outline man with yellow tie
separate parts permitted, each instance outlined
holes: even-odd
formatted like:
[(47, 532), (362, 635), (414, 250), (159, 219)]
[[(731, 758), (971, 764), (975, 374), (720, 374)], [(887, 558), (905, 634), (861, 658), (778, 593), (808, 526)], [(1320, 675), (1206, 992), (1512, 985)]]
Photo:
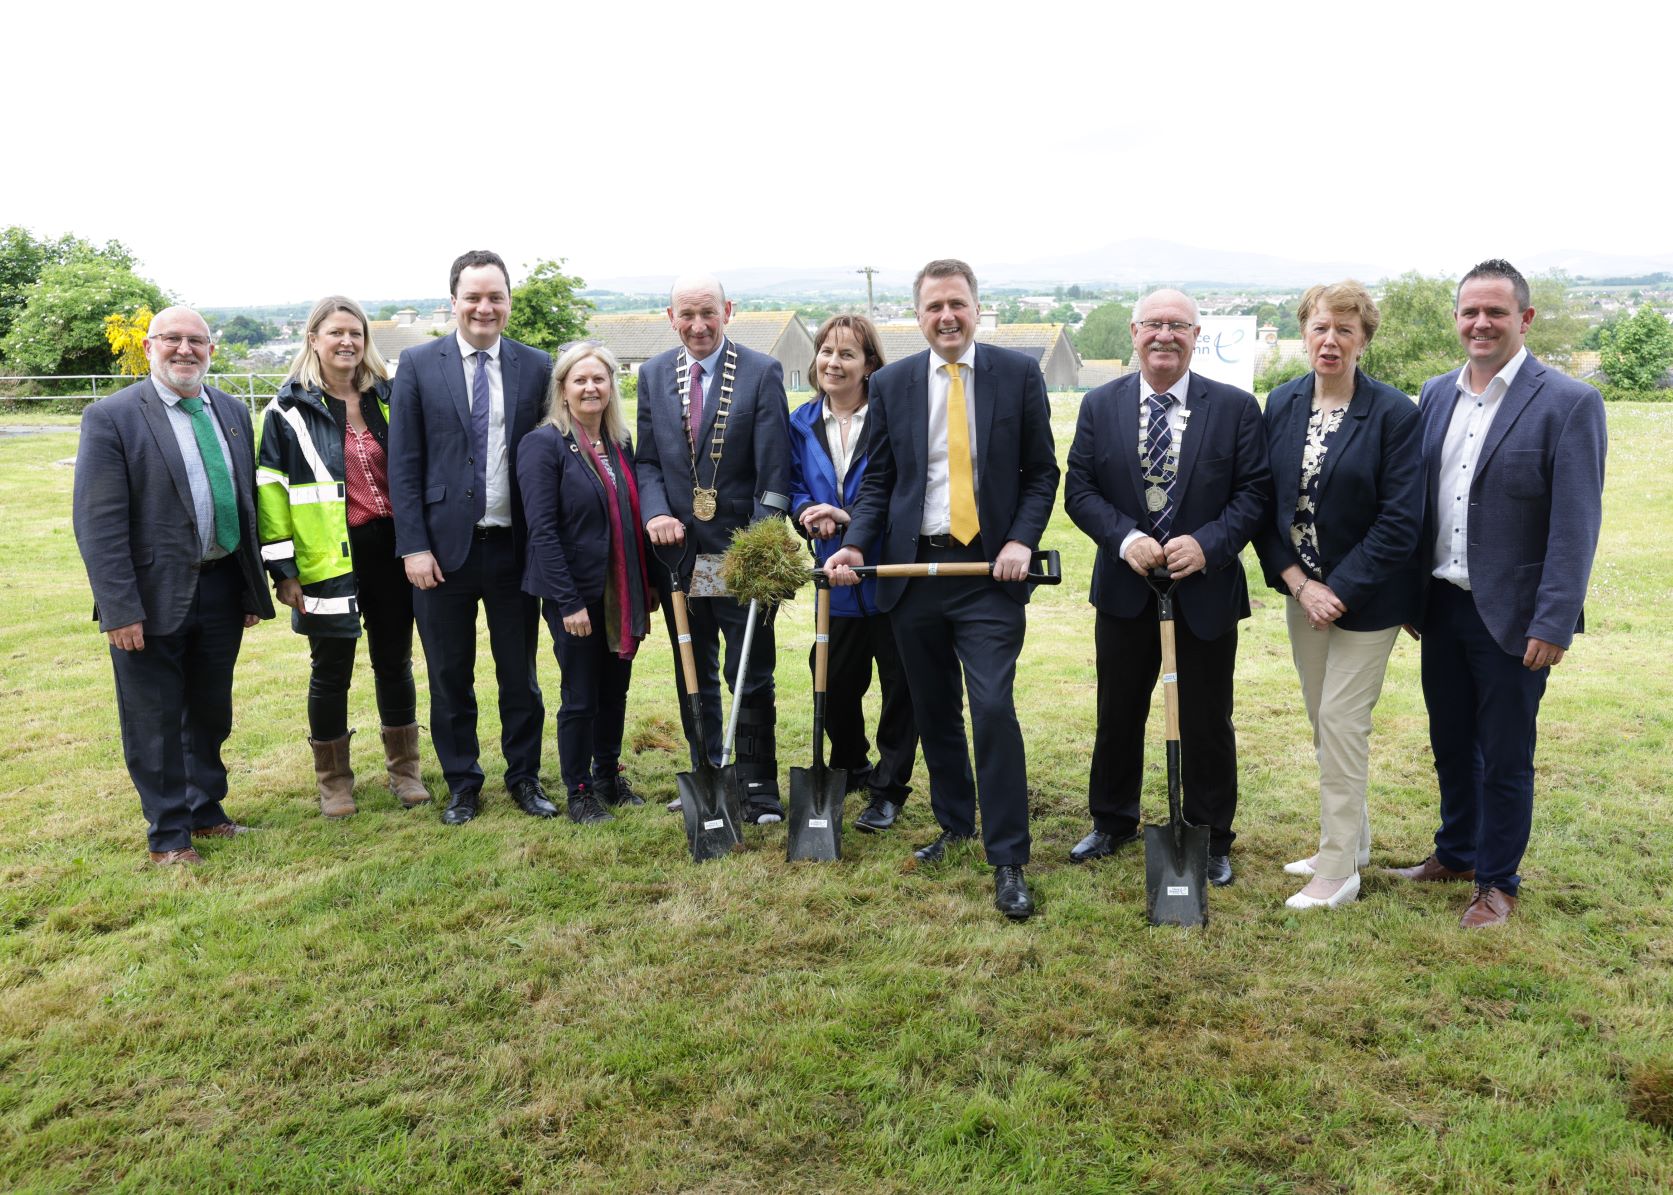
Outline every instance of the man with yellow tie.
[[(1010, 919), (1026, 919), (1035, 908), (1023, 874), (1030, 852), (1024, 747), (1012, 696), (1016, 661), (1024, 639), (1028, 565), (1051, 514), (1059, 478), (1043, 376), (1036, 362), (1019, 353), (976, 342), (979, 308), (974, 272), (963, 261), (944, 259), (928, 263), (914, 279), (914, 307), (929, 350), (879, 370), (870, 381), (870, 462), (841, 548), (826, 563), (833, 584), (855, 584), (851, 566), (866, 564), (860, 546), (884, 538), (882, 563), (992, 561), (993, 578), (880, 579), (877, 605), (890, 615), (911, 689), (940, 835), (914, 855), (923, 864), (939, 863), (952, 847), (973, 837), (979, 801), (986, 859), (995, 869), (995, 904)], [(968, 693), (975, 743), (975, 767), (972, 771), (961, 711)]]

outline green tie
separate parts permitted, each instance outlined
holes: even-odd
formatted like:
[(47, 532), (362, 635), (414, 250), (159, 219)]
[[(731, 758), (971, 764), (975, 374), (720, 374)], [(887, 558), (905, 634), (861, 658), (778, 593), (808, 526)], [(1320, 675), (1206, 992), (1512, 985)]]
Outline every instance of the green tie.
[(205, 411), (203, 398), (180, 399), (179, 406), (190, 415), (203, 466), (210, 483), (214, 513), (215, 540), (228, 555), (237, 549), (240, 540), (239, 521), (231, 478), (209, 414)]

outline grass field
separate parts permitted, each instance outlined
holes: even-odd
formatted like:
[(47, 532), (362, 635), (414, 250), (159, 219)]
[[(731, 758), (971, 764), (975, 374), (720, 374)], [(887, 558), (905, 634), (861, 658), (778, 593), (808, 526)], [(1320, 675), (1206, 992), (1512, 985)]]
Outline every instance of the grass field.
[[(1067, 583), (1036, 595), (1017, 688), (1033, 786), (1035, 919), (1011, 926), (991, 910), (991, 875), (974, 855), (930, 875), (902, 863), (933, 831), (922, 782), (893, 835), (846, 834), (841, 865), (786, 865), (783, 827), (749, 830), (743, 854), (699, 869), (689, 863), (678, 819), (662, 811), (679, 757), (652, 746), (627, 761), (650, 804), (600, 828), (525, 819), (503, 794), (492, 749), (484, 815), (461, 830), (441, 826), (435, 806), (405, 814), (381, 785), (369, 672), (362, 663), (352, 701), (361, 813), (338, 824), (317, 817), (304, 722), (306, 644), (277, 621), (248, 633), (237, 676), (230, 813), (264, 832), (210, 848), (199, 870), (153, 870), (118, 743), (111, 674), (70, 528), (72, 432), (0, 438), (0, 845), (0, 1190), (679, 1191), (1660, 1191), (1673, 1187), (1673, 816), (1667, 795), (1673, 722), (1672, 406), (1613, 406), (1605, 530), (1582, 636), (1543, 703), (1535, 822), (1519, 916), (1502, 932), (1460, 933), (1461, 891), (1397, 888), (1373, 869), (1427, 854), (1437, 805), (1413, 644), (1401, 640), (1377, 717), (1372, 766), (1373, 864), (1361, 902), (1335, 914), (1290, 914), (1282, 862), (1311, 852), (1318, 833), (1313, 761), (1276, 595), (1259, 591), (1237, 663), (1242, 792), (1234, 887), (1214, 892), (1206, 931), (1171, 931), (1145, 924), (1141, 853), (1075, 869), (1065, 853), (1086, 828), (1085, 783), (1093, 724), (1089, 545), (1059, 511), (1045, 545), (1062, 550)], [(780, 768), (808, 763), (810, 600), (780, 613)], [(628, 721), (642, 743), (678, 737), (668, 645), (660, 625), (640, 657)], [(1158, 712), (1147, 762), (1147, 812), (1164, 813)], [(1076, 398), (1053, 399), (1060, 453), (1067, 450)], [(543, 646), (542, 683), (555, 713), (558, 672)], [(550, 731), (545, 778), (559, 789)], [(482, 738), (498, 742), (490, 697)]]

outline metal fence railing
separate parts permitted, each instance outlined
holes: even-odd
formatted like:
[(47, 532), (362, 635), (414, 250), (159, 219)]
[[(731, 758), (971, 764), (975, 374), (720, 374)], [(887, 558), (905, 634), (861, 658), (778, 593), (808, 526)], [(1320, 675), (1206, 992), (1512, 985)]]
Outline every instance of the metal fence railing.
[[(0, 377), (0, 403), (23, 402), (60, 402), (85, 404), (108, 396), (133, 383), (137, 379), (113, 375), (18, 375)], [(244, 400), (255, 415), (274, 396), (284, 380), (285, 373), (213, 373), (206, 375), (205, 383)]]

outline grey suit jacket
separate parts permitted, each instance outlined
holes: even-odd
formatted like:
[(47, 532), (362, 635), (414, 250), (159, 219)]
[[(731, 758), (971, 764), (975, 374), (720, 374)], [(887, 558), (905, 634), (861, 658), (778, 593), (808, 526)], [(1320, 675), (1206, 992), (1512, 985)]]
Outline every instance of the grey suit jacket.
[[(150, 379), (143, 379), (84, 410), (74, 478), (73, 523), (95, 600), (94, 616), (103, 632), (141, 622), (147, 635), (170, 635), (181, 629), (196, 593), (200, 546), (186, 467), (164, 406)], [(232, 461), (241, 532), (237, 555), (243, 611), (271, 619), (274, 609), (261, 567), (254, 501), (254, 446), (250, 413), (241, 401), (208, 386), (203, 389), (226, 438)]]
[[(1502, 649), (1521, 658), (1531, 637), (1567, 649), (1583, 624), (1583, 604), (1600, 530), (1606, 444), (1605, 410), (1598, 390), (1547, 367), (1529, 354), (1504, 396), (1482, 446), (1468, 500), (1468, 562), (1470, 585), (1482, 621)], [(1419, 404), (1425, 475), (1425, 517), (1418, 549), (1426, 604), (1434, 565), (1440, 460), (1461, 369), (1425, 382)]]

